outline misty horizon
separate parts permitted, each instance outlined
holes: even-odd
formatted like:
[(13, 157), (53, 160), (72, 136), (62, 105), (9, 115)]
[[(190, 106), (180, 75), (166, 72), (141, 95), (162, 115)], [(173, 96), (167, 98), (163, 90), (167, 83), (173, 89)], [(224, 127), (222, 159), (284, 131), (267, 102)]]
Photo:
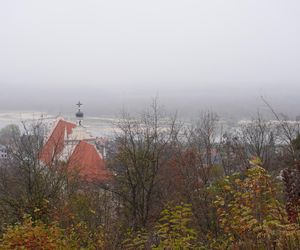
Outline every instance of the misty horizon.
[(135, 0), (125, 1), (53, 1), (23, 1), (13, 0), (0, 3), (0, 111), (28, 110), (68, 114), (74, 113), (76, 101), (80, 100), (85, 104), (83, 108), (87, 114), (99, 116), (116, 114), (123, 108), (134, 111), (146, 108), (157, 95), (161, 104), (170, 111), (186, 117), (193, 116), (202, 110), (213, 110), (223, 116), (240, 118), (254, 116), (258, 111), (268, 113), (259, 96), (264, 96), (276, 110), (294, 117), (300, 114), (298, 94), (300, 90), (300, 72), (298, 67), (300, 56), (299, 40), (300, 22), (299, 10), (300, 3), (294, 0), (282, 1), (203, 1), (159, 1), (143, 2)]

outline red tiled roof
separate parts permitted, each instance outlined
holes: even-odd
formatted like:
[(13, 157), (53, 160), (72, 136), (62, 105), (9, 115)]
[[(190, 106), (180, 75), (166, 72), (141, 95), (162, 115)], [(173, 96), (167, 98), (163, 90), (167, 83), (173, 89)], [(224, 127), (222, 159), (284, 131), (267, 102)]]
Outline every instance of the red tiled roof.
[(84, 141), (80, 141), (75, 148), (69, 159), (68, 164), (68, 169), (79, 171), (79, 176), (88, 181), (104, 181), (104, 182), (112, 180), (112, 175), (105, 165), (104, 161), (97, 150), (96, 150), (95, 146), (89, 143)]
[(62, 120), (59, 120), (55, 127), (41, 151), (40, 158), (45, 164), (51, 164), (51, 161), (52, 163), (54, 157), (58, 156), (63, 151), (64, 147), (64, 140), (65, 134), (70, 135), (72, 132), (73, 128), (77, 127), (76, 126), (75, 124), (65, 121), (61, 119)]

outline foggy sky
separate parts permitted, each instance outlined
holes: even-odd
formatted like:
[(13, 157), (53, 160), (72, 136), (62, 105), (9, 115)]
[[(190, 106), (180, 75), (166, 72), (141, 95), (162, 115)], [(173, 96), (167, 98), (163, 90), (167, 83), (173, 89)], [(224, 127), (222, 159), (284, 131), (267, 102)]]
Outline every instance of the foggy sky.
[(115, 112), (125, 106), (132, 108), (142, 107), (157, 95), (162, 103), (169, 108), (185, 113), (203, 109), (213, 109), (228, 114), (235, 113), (240, 115), (254, 112), (263, 106), (259, 97), (263, 95), (277, 108), (284, 112), (300, 113), (300, 0), (115, 0), (54, 0), (48, 1), (34, 0), (0, 0), (0, 110), (39, 110), (51, 112), (72, 112), (76, 102), (80, 99), (91, 114), (107, 115)]

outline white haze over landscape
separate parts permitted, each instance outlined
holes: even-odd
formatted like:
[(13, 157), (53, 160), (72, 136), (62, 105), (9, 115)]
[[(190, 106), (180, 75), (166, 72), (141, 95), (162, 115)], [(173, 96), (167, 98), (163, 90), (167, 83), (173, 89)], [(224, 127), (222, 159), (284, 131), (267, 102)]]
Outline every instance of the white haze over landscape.
[(154, 96), (159, 96), (159, 102), (171, 111), (177, 111), (185, 118), (191, 117), (201, 110), (207, 109), (214, 110), (228, 119), (240, 119), (253, 116), (258, 112), (269, 113), (259, 96), (264, 96), (277, 110), (293, 117), (300, 114), (300, 45), (300, 2), (296, 0), (230, 0), (226, 1), (216, 0), (154, 0), (150, 1), (136, 0), (84, 0), (54, 0), (50, 1), (28, 0), (0, 1), (0, 109), (1, 113), (0, 122), (2, 126), (8, 122), (10, 115), (12, 121), (22, 113), (29, 114), (43, 112), (53, 115), (61, 114), (72, 117), (76, 110), (75, 104), (79, 99), (84, 103), (83, 110), (88, 117), (113, 117), (124, 107), (130, 110), (137, 111), (146, 107)]

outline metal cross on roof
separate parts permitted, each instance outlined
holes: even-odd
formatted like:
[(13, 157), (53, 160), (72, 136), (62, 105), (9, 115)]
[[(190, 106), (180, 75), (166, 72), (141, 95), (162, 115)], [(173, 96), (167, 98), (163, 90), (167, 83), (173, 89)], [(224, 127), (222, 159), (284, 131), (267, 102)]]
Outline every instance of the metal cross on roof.
[(80, 108), (80, 106), (84, 105), (79, 101), (76, 105)]

